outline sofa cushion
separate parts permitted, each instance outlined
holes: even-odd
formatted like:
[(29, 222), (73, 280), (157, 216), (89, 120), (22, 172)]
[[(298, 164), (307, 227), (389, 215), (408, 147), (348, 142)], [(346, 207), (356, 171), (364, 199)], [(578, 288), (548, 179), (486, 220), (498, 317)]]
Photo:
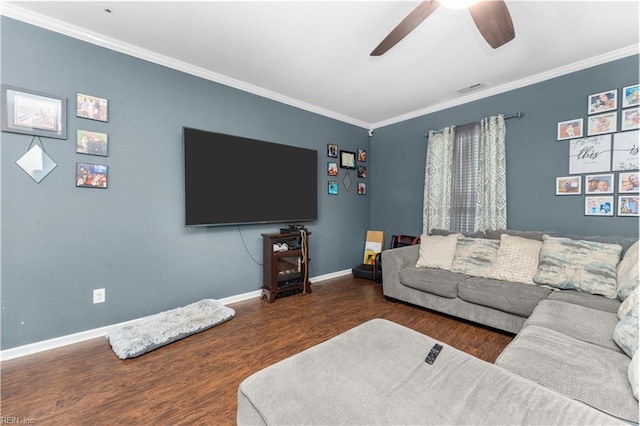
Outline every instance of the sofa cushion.
[(606, 312), (570, 303), (552, 300), (542, 300), (522, 327), (537, 326), (548, 328), (582, 341), (599, 345), (617, 351), (621, 351), (613, 339), (613, 335), (618, 319), (615, 313)]
[(639, 299), (639, 288), (636, 288), (625, 300), (620, 306), (617, 313), (618, 318), (621, 319), (638, 303)]
[(437, 236), (422, 234), (419, 247), (419, 257), (415, 267), (437, 268), (445, 270), (450, 270), (454, 256), (458, 239), (463, 238), (461, 234), (453, 234), (446, 236)]
[(533, 280), (539, 284), (544, 284), (563, 289), (573, 289), (590, 293), (603, 295), (610, 298), (616, 297), (616, 266), (619, 260), (621, 249), (620, 245), (593, 242), (582, 240), (544, 236), (542, 249), (540, 253), (539, 269)]
[(506, 369), (556, 391), (561, 394), (583, 402), (613, 416), (632, 422), (638, 422), (638, 401), (634, 398), (627, 374), (629, 359), (624, 353), (578, 340), (553, 330), (537, 326), (528, 326), (522, 330), (497, 359), (496, 364)]
[(491, 239), (500, 240), (502, 235), (507, 234), (505, 235), (515, 236), (528, 239), (532, 239), (542, 241), (544, 235), (553, 235), (556, 233), (552, 231), (532, 231), (510, 230), (503, 229), (501, 230), (496, 230), (490, 229), (485, 231), (485, 237)]
[(537, 273), (539, 255), (542, 244), (540, 241), (510, 235), (506, 234), (502, 234), (500, 238), (500, 245), (497, 256), (491, 271), (488, 277), (500, 280), (517, 282), (527, 284), (535, 284), (532, 277)]
[(400, 282), (404, 285), (419, 290), (438, 295), (444, 297), (453, 299), (457, 298), (458, 292), (458, 284), (463, 281), (469, 278), (468, 276), (434, 268), (422, 268), (411, 267), (400, 270)]
[(618, 299), (608, 298), (575, 290), (563, 290), (559, 291), (555, 291), (550, 294), (547, 299), (561, 301), (607, 312), (616, 313), (620, 306), (620, 302)]
[(638, 349), (639, 332), (638, 315), (639, 306), (637, 303), (617, 324), (614, 329), (613, 338), (623, 351), (630, 357), (632, 357)]
[(521, 283), (509, 282), (490, 279), (473, 277), (461, 282), (458, 287), (458, 296), (465, 301), (492, 308), (524, 317), (529, 317), (538, 303), (547, 297), (553, 290), (543, 287), (526, 285)]
[(627, 250), (623, 258), (617, 266), (617, 295), (620, 300), (624, 301), (634, 289), (638, 288), (640, 280), (639, 261), (639, 242), (636, 242)]
[(465, 238), (458, 241), (454, 257), (450, 271), (477, 277), (488, 277), (490, 273), (497, 255), (500, 243), (495, 240), (491, 240), (483, 238)]
[(453, 234), (460, 234), (464, 236), (464, 237), (473, 238), (484, 238), (484, 235), (485, 236), (483, 231), (471, 232), (463, 232), (448, 230), (438, 229), (434, 229), (430, 231), (429, 235), (436, 235), (447, 236)]

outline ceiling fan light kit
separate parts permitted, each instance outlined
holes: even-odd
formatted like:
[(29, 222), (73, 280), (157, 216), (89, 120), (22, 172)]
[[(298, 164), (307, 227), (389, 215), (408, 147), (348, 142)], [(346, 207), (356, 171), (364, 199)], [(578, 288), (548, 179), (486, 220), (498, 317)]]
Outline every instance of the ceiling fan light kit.
[(381, 56), (397, 44), (420, 24), (441, 5), (456, 8), (462, 8), (467, 7), (477, 28), (490, 46), (495, 49), (507, 43), (515, 38), (515, 32), (510, 14), (504, 0), (488, 0), (484, 1), (472, 0), (444, 0), (440, 2), (433, 0), (428, 0), (421, 3), (391, 31), (383, 41), (371, 52), (370, 56)]

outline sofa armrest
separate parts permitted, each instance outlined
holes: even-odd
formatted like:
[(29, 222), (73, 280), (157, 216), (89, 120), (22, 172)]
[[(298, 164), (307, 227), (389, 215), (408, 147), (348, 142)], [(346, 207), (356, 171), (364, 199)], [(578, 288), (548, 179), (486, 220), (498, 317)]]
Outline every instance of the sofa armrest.
[(394, 294), (393, 289), (401, 287), (400, 278), (400, 271), (405, 268), (415, 266), (419, 257), (419, 245), (412, 245), (403, 247), (391, 249), (383, 251), (381, 255), (382, 263), (382, 282), (384, 294), (390, 296)]

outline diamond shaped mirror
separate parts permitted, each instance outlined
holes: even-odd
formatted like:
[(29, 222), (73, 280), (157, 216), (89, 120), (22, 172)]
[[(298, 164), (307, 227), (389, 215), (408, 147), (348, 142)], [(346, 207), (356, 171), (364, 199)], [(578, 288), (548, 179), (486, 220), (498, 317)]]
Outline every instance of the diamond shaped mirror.
[(30, 148), (27, 152), (16, 161), (16, 164), (21, 168), (34, 180), (39, 184), (57, 165), (40, 146), (36, 144)]

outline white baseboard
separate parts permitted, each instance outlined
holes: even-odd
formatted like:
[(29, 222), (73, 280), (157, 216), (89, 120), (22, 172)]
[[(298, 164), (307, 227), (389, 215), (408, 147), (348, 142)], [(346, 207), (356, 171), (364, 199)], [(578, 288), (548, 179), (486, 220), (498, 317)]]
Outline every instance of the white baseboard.
[[(4, 361), (21, 357), (65, 346), (100, 337), (104, 337), (111, 328), (138, 321), (139, 319), (133, 320), (93, 329), (59, 337), (0, 351), (0, 361)], [(226, 305), (242, 301), (261, 297), (261, 290), (254, 291), (224, 298), (219, 300), (222, 304)], [(351, 270), (348, 269), (310, 278), (309, 282), (314, 283), (351, 274)]]

